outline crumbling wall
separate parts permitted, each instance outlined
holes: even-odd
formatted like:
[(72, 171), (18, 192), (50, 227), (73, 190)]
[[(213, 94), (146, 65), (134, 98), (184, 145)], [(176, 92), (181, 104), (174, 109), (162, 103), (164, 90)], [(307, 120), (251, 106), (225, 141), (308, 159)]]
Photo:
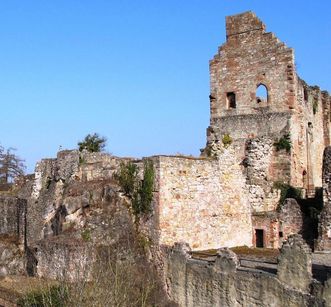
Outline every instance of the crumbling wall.
[(319, 230), (319, 235), (317, 245), (317, 250), (322, 250), (331, 251), (331, 148), (330, 146), (325, 149), (323, 159), (323, 175), (322, 173), (323, 180), (323, 207), (322, 211), (320, 215)]
[[(236, 255), (230, 251), (226, 250), (219, 251), (217, 258), (215, 262), (211, 262), (200, 260), (190, 258), (189, 250), (187, 246), (183, 248), (179, 245), (175, 246), (169, 253), (167, 269), (167, 275), (168, 289), (171, 299), (181, 306), (230, 306), (228, 307), (239, 306), (265, 307), (274, 306), (295, 306), (300, 307), (307, 306), (328, 306), (327, 299), (329, 294), (327, 286), (319, 285), (321, 291), (317, 293), (311, 292), (306, 286), (312, 282), (310, 273), (311, 269), (309, 266), (309, 253), (299, 248), (295, 242), (283, 255), (285, 258), (291, 254), (291, 260), (295, 260), (295, 262), (280, 263), (280, 270), (285, 275), (279, 278), (273, 274), (254, 269), (250, 269), (241, 267)], [(295, 280), (284, 271), (285, 267), (289, 267), (290, 271), (297, 270), (294, 276)]]
[[(321, 186), (320, 170), (322, 165), (322, 154), (324, 147), (330, 144), (330, 95), (316, 87), (309, 86), (296, 75), (293, 50), (277, 39), (273, 33), (267, 32), (264, 24), (251, 11), (240, 14), (226, 17), (226, 42), (219, 48), (218, 52), (210, 62), (210, 125), (207, 131), (207, 148), (211, 147), (216, 143), (220, 142), (225, 134), (230, 134), (233, 139), (243, 141), (263, 137), (267, 137), (275, 142), (288, 134), (290, 141), (290, 151), (274, 153), (269, 162), (268, 177), (270, 181), (281, 181), (305, 189), (307, 197), (315, 197), (315, 188)], [(261, 211), (261, 198), (265, 198), (266, 188), (258, 184), (251, 187), (257, 198), (253, 202), (253, 207)], [(267, 95), (261, 99), (257, 89), (262, 86), (265, 90)], [(269, 206), (267, 200), (263, 207)]]
[(0, 196), (0, 235), (12, 236), (16, 238), (18, 243), (26, 244), (26, 231), (27, 223), (26, 225), (27, 204), (26, 200), (19, 198), (11, 196), (7, 196), (3, 195), (5, 196)]
[(289, 198), (284, 201), (280, 208), (279, 215), (279, 221), (280, 225), (279, 230), (281, 233), (280, 243), (285, 240), (291, 235), (298, 234), (302, 234), (303, 230), (304, 219), (304, 215), (299, 204), (295, 199)]
[(35, 267), (35, 276), (52, 279), (72, 281), (87, 281), (91, 278), (93, 262), (95, 261), (95, 250), (93, 246), (81, 240), (64, 240), (60, 238), (55, 238), (55, 239), (39, 241), (34, 247)]
[(28, 240), (31, 244), (36, 241), (58, 234), (63, 230), (73, 224), (80, 226), (84, 226), (84, 222), (82, 218), (92, 206), (102, 202), (107, 195), (107, 186), (113, 182), (113, 174), (119, 167), (120, 161), (127, 161), (127, 159), (120, 159), (104, 153), (90, 153), (73, 150), (59, 152), (56, 159), (44, 159), (36, 165), (35, 178), (33, 183), (32, 192), (28, 200)]
[(247, 199), (247, 195), (241, 160), (237, 158), (235, 144), (224, 149), (219, 159), (209, 159), (201, 158), (160, 156), (155, 158), (157, 190), (157, 196), (156, 212), (159, 223), (159, 244), (171, 245), (177, 241), (189, 243), (193, 249), (208, 249), (223, 246), (252, 245), (251, 230), (251, 211)]
[(287, 241), (283, 244), (278, 261), (278, 267), (277, 276), (280, 281), (288, 284), (290, 287), (298, 289), (304, 292), (309, 292), (310, 283), (312, 282), (312, 262), (311, 251), (308, 245), (305, 243), (300, 235), (294, 235), (289, 237)]

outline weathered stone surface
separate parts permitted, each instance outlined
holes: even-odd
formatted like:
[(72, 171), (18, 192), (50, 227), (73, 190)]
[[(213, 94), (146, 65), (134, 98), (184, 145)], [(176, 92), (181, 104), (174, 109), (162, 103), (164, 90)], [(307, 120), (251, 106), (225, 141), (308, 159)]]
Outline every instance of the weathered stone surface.
[(323, 181), (323, 208), (320, 216), (319, 231), (319, 236), (317, 246), (317, 250), (326, 250), (331, 251), (331, 148), (330, 146), (325, 149), (324, 153), (323, 162), (323, 171), (322, 175)]
[(289, 237), (287, 241), (283, 244), (280, 255), (278, 259), (278, 271), (277, 275), (279, 280), (285, 283), (294, 288), (307, 292), (309, 289), (312, 277), (312, 260), (311, 251), (308, 245), (304, 241), (300, 235), (294, 235)]
[(215, 248), (229, 246), (246, 245), (251, 246), (252, 242), (251, 231), (251, 209), (247, 200), (247, 193), (245, 185), (245, 178), (242, 170), (241, 161), (236, 158), (234, 144), (225, 149), (218, 159), (202, 159), (186, 157), (170, 157), (162, 156), (154, 158), (156, 170), (157, 191), (156, 196), (157, 201), (155, 214), (159, 224), (159, 243), (169, 245), (179, 241), (187, 242), (193, 250)]
[[(241, 141), (244, 146), (246, 140), (261, 138), (261, 142), (268, 147), (285, 135), (290, 134), (291, 148), (289, 154), (283, 150), (276, 152), (276, 150), (264, 152), (264, 159), (260, 159), (258, 154), (255, 161), (260, 160), (267, 180), (288, 182), (292, 185), (306, 190), (308, 196), (314, 196), (314, 188), (321, 186), (320, 170), (322, 165), (322, 154), (324, 147), (330, 144), (329, 122), (330, 112), (330, 97), (327, 92), (321, 92), (318, 87), (311, 87), (299, 78), (295, 70), (294, 51), (278, 40), (273, 33), (267, 32), (264, 24), (251, 11), (240, 14), (226, 17), (226, 27), (227, 33), (226, 42), (219, 48), (218, 52), (210, 62), (210, 78), (211, 82), (210, 103), (211, 117), (207, 135), (207, 149), (210, 145), (216, 149), (213, 144), (220, 144), (224, 135), (229, 134), (233, 140)], [(263, 194), (259, 191), (255, 205), (260, 211)], [(257, 89), (262, 85), (266, 90), (266, 97), (260, 98)], [(259, 172), (253, 174), (248, 170), (257, 182)], [(263, 153), (263, 148), (256, 153)]]
[[(168, 291), (171, 298), (181, 306), (195, 306), (193, 307), (216, 306), (228, 307), (239, 306), (266, 307), (273, 306), (277, 307), (284, 306), (298, 307), (327, 306), (328, 288), (320, 285), (322, 291), (318, 293), (312, 294), (308, 288), (303, 289), (297, 287), (291, 283), (291, 277), (283, 281), (278, 279), (276, 275), (252, 269), (245, 269), (237, 265), (236, 257), (226, 251), (221, 252), (222, 256), (214, 263), (202, 260), (190, 259), (189, 255), (185, 255), (182, 250), (180, 251), (174, 249), (170, 251), (167, 261), (167, 269)], [(299, 257), (295, 260), (302, 261), (306, 264), (306, 260)], [(301, 253), (299, 248), (296, 252)], [(223, 270), (219, 269), (221, 265)]]
[(8, 238), (0, 238), (0, 278), (4, 276), (11, 275), (18, 275), (25, 274), (25, 266), (26, 264), (25, 255), (22, 247), (19, 246), (17, 240), (15, 243), (15, 238), (6, 237)]

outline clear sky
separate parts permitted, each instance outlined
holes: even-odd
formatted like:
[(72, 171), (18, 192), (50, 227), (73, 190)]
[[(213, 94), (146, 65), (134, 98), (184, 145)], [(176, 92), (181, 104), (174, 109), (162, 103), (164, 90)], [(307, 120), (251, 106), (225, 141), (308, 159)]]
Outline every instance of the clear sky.
[(243, 0), (139, 0), (92, 0), (59, 0), (55, 1), (35, 0), (0, 1), (0, 102), (1, 106), (0, 143), (6, 147), (16, 147), (20, 156), (26, 160), (29, 172), (33, 171), (35, 163), (42, 158), (54, 157), (60, 146), (64, 149), (73, 149), (86, 134), (96, 132), (108, 138), (107, 150), (115, 155), (140, 157), (158, 154), (174, 154), (179, 153), (197, 155), (205, 143), (205, 131), (209, 122), (209, 73), (208, 61), (216, 54), (218, 46), (225, 42), (225, 16), (251, 10), (255, 12), (267, 26), (267, 31), (272, 31), (289, 46), (295, 49), (297, 68), (300, 76), (311, 85), (317, 84), (323, 89), (331, 91), (331, 0), (304, 1), (290, 0), (265, 1)]

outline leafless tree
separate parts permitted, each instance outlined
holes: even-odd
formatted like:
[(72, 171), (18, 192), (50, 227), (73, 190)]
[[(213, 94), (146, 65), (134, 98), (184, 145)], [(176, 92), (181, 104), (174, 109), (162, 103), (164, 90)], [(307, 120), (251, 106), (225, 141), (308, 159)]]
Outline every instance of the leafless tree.
[(25, 168), (24, 160), (23, 160), (13, 152), (17, 150), (14, 148), (9, 147), (11, 148), (6, 149), (0, 145), (0, 183), (8, 183), (12, 182), (15, 177), (19, 176), (24, 175)]

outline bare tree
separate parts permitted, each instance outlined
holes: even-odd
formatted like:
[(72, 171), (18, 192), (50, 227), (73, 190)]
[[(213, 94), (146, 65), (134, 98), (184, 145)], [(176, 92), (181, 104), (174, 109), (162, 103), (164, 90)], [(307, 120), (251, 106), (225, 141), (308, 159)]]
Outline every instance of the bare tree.
[(5, 149), (1, 146), (0, 147), (0, 183), (8, 183), (12, 182), (15, 177), (19, 176), (24, 175), (25, 166), (24, 161), (18, 156), (13, 152), (17, 150), (15, 148), (11, 148)]

